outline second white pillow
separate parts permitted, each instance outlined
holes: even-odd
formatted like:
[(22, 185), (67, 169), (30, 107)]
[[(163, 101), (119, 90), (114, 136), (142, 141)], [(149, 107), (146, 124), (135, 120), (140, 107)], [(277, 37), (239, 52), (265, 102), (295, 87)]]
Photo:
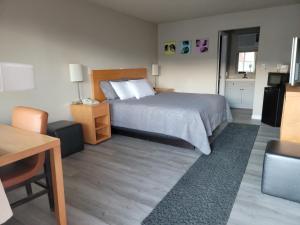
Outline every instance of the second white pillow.
[(119, 81), (113, 82), (115, 81), (110, 81), (110, 83), (112, 86), (114, 90), (120, 99), (123, 100), (135, 97), (134, 93), (133, 93), (129, 87), (129, 82), (127, 81)]
[(128, 81), (128, 85), (130, 89), (131, 93), (133, 93), (136, 98), (139, 99), (143, 97), (155, 95), (155, 93), (152, 87), (146, 79), (142, 79), (138, 80), (130, 80)]

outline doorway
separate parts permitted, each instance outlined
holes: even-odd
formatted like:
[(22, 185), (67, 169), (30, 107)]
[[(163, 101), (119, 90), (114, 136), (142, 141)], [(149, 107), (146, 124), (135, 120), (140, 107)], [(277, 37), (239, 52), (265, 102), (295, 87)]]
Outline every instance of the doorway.
[(257, 27), (250, 28), (220, 31), (219, 34), (218, 63), (217, 86), (218, 94), (225, 96), (231, 108), (244, 109), (253, 110), (254, 89), (256, 76), (256, 59), (259, 48), (259, 42), (260, 28)]

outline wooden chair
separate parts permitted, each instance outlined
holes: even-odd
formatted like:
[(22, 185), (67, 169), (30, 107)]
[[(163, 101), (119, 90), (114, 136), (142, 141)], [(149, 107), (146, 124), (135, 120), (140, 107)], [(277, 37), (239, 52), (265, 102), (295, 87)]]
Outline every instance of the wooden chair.
[[(11, 204), (13, 208), (32, 200), (45, 194), (48, 194), (49, 199), (50, 207), (53, 211), (53, 198), (51, 186), (51, 182), (50, 173), (48, 169), (50, 167), (45, 164), (45, 152), (37, 155), (6, 166), (0, 168), (0, 177), (2, 181), (4, 187), (7, 192), (15, 189), (21, 187), (26, 187), (27, 197), (23, 199), (17, 201)], [(23, 107), (19, 106), (13, 110), (12, 121), (12, 126), (18, 128), (26, 130), (43, 134), (46, 134), (47, 130), (48, 118), (48, 113), (40, 110), (27, 107)], [(31, 183), (35, 183), (43, 188), (43, 190), (33, 194)], [(46, 177), (46, 184), (43, 184), (40, 180)], [(44, 167), (45, 174), (41, 173), (43, 170)]]

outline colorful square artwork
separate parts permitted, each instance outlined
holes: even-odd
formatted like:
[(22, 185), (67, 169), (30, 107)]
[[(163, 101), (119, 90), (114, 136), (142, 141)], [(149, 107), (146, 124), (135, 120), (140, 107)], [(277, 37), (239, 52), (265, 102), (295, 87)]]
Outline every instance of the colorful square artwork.
[(181, 42), (181, 46), (180, 53), (183, 54), (187, 54), (191, 53), (191, 42), (189, 40), (185, 40)]
[(174, 55), (176, 52), (176, 42), (174, 41), (166, 41), (168, 42), (164, 42), (164, 54), (170, 56), (170, 55)]
[(204, 53), (208, 51), (209, 41), (208, 39), (197, 39), (196, 42), (196, 51), (200, 53)]

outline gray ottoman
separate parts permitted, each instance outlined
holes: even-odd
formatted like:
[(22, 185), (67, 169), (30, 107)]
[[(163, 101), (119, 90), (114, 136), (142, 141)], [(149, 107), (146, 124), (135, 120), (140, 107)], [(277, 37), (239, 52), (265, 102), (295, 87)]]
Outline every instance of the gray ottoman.
[(263, 171), (262, 180), (262, 191), (263, 193), (278, 197), (297, 202), (300, 202), (300, 145), (295, 143), (287, 142), (274, 141), (270, 141), (267, 146), (265, 154)]

